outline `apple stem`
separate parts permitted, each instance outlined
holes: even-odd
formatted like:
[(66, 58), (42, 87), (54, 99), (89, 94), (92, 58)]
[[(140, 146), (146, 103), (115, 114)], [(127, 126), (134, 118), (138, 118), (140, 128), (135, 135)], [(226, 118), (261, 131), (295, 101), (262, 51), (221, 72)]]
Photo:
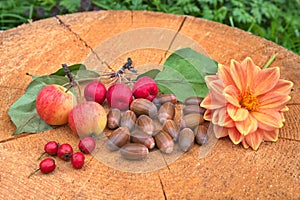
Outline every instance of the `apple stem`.
[(69, 86), (65, 92), (67, 93), (70, 89), (76, 85), (76, 81), (75, 81), (74, 77), (70, 71), (67, 65), (66, 64), (62, 64), (62, 67), (63, 69), (70, 81)]

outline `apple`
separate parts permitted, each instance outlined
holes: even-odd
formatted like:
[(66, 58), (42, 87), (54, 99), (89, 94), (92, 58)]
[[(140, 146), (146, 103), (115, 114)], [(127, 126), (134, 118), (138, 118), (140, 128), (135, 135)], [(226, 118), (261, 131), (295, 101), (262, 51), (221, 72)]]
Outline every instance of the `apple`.
[(91, 82), (85, 87), (84, 92), (84, 96), (87, 101), (94, 101), (100, 104), (102, 104), (104, 101), (106, 97), (106, 92), (107, 92), (105, 87), (104, 84), (98, 81), (95, 81)]
[(133, 98), (131, 89), (125, 84), (121, 84), (121, 83), (119, 84), (115, 84), (110, 87), (107, 92), (107, 100), (109, 105), (113, 108), (117, 108), (121, 110), (126, 110), (129, 108), (131, 101), (132, 103)]
[(158, 91), (158, 87), (156, 83), (152, 78), (145, 76), (140, 78), (136, 81), (136, 82), (133, 87), (133, 94), (135, 98), (143, 98), (148, 100), (151, 101), (157, 96)]
[(105, 128), (106, 127), (107, 119), (107, 114), (104, 108), (99, 104), (95, 102), (91, 101), (86, 101), (88, 102), (83, 102), (75, 106), (70, 113), (68, 117), (68, 120), (69, 126), (74, 133), (80, 137), (87, 137), (93, 134), (97, 136), (101, 134)]
[(73, 107), (73, 100), (75, 100), (74, 96), (71, 91), (67, 91), (65, 90), (67, 89), (62, 86), (56, 84), (52, 84), (44, 87), (40, 90), (37, 96), (36, 101), (36, 110), (41, 119), (45, 121), (47, 124), (54, 125), (62, 125), (67, 123), (68, 121), (68, 116), (71, 111)]

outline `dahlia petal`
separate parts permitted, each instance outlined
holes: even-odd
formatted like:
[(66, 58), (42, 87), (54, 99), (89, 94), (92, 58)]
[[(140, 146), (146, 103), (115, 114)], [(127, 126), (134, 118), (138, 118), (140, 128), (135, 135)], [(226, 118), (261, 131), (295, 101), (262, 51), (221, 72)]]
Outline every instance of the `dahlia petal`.
[(219, 64), (218, 69), (218, 74), (220, 79), (222, 79), (222, 81), (223, 81), (225, 85), (234, 85), (235, 83), (231, 76), (230, 71), (230, 67), (223, 65)]
[(277, 85), (280, 75), (280, 71), (278, 67), (273, 67), (275, 68), (269, 68), (261, 70), (257, 75), (255, 82), (255, 93), (254, 95), (258, 96), (267, 92), (271, 90)]
[(228, 136), (228, 130), (227, 128), (216, 125), (213, 125), (213, 128), (216, 138), (220, 138)]
[(222, 119), (221, 121), (220, 118), (218, 124), (221, 126), (228, 127), (226, 128), (234, 127), (235, 125), (235, 123), (232, 119), (228, 114), (227, 112), (226, 112), (224, 120)]
[(263, 140), (261, 133), (262, 131), (260, 130), (258, 130), (254, 132), (249, 134), (246, 137), (245, 135), (245, 139), (247, 143), (253, 150), (257, 150)]
[(245, 70), (241, 64), (236, 61), (232, 59), (231, 61), (230, 68), (230, 72), (232, 77), (234, 81), (236, 86), (240, 92), (240, 93), (244, 93), (245, 89), (245, 85), (246, 75)]
[(280, 113), (282, 120), (283, 124), (285, 122), (285, 118), (283, 112), (280, 112)]
[(224, 107), (216, 110), (215, 109), (212, 116), (212, 120), (213, 124), (214, 124), (225, 127), (234, 127), (235, 125), (231, 118), (230, 117), (227, 113), (227, 109), (228, 108)]
[(219, 120), (220, 120), (222, 124), (222, 120), (224, 120), (225, 116), (224, 116), (226, 112), (226, 107), (224, 107), (219, 109), (218, 109), (213, 112), (212, 120), (213, 124), (217, 124), (217, 125), (221, 126), (223, 125), (219, 124)]
[(264, 142), (265, 141), (276, 142), (278, 140), (279, 130), (280, 129), (276, 129), (272, 131), (267, 131), (263, 130), (262, 134)]
[(288, 95), (290, 93), (293, 86), (294, 85), (293, 82), (287, 80), (281, 79), (279, 79), (277, 83), (273, 89), (272, 90), (272, 91), (276, 91), (281, 94), (285, 94)]
[(275, 92), (269, 92), (264, 94), (257, 97), (259, 101), (259, 108), (266, 109), (273, 109), (278, 111), (284, 108), (286, 104), (291, 98), (291, 97), (284, 94), (278, 93), (277, 91)]
[(206, 110), (203, 116), (204, 119), (208, 121), (211, 121), (212, 119), (213, 111), (211, 110)]
[(225, 100), (223, 96), (223, 101), (220, 102), (214, 95), (213, 97), (211, 92), (210, 91), (202, 101), (200, 105), (202, 107), (208, 109), (217, 109), (225, 106)]
[(243, 136), (236, 128), (230, 128), (229, 127), (228, 132), (229, 137), (234, 144), (238, 144), (242, 141), (244, 137)]
[(207, 83), (207, 87), (209, 88), (212, 93), (216, 93), (222, 95), (224, 89), (224, 85), (221, 79), (219, 79), (217, 80), (209, 81), (208, 83), (206, 82)]
[(245, 138), (242, 140), (242, 144), (245, 149), (248, 149), (249, 147), (249, 146), (246, 141)]
[(240, 103), (241, 97), (241, 96), (238, 89), (234, 86), (232, 85), (230, 85), (226, 87), (225, 88), (223, 92), (224, 95), (226, 100), (231, 104), (237, 107), (241, 107), (239, 101)]
[(204, 77), (206, 78), (205, 79), (206, 83), (211, 83), (209, 82), (217, 80), (220, 78), (216, 75), (208, 75)]
[(251, 92), (254, 88), (255, 79), (257, 75), (261, 69), (257, 66), (254, 64), (253, 60), (249, 57), (248, 57), (242, 61), (241, 64), (243, 66), (246, 68), (246, 80), (247, 80), (246, 84), (246, 88), (250, 88), (251, 90)]
[(284, 112), (290, 111), (288, 110), (290, 109), (286, 106), (279, 111)]
[(232, 119), (234, 121), (243, 121), (248, 117), (249, 113), (249, 111), (247, 109), (243, 108), (239, 108), (234, 106), (230, 104), (228, 104), (227, 107), (227, 111), (229, 115)]
[(258, 127), (265, 130), (271, 130), (275, 128), (282, 128), (283, 126), (281, 115), (278, 111), (276, 111), (269, 109), (260, 109), (259, 112), (253, 112), (251, 113), (258, 122)]
[(241, 134), (245, 136), (257, 130), (258, 126), (257, 120), (250, 114), (249, 114), (247, 118), (243, 121), (239, 121), (235, 122), (236, 127), (237, 129)]

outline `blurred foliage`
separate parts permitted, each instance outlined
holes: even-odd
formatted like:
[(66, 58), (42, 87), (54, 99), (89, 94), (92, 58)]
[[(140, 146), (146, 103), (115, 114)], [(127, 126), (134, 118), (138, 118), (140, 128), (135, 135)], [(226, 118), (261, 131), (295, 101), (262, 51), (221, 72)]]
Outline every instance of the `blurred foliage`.
[(300, 55), (300, 33), (299, 29), (300, 25), (300, 0), (207, 0), (125, 0), (121, 1), (109, 0), (0, 0), (0, 30), (6, 30), (24, 23), (28, 23), (29, 20), (36, 20), (62, 14), (86, 11), (99, 10), (143, 10), (158, 11), (168, 13), (181, 14), (195, 16), (222, 23), (248, 31), (272, 41), (289, 49)]

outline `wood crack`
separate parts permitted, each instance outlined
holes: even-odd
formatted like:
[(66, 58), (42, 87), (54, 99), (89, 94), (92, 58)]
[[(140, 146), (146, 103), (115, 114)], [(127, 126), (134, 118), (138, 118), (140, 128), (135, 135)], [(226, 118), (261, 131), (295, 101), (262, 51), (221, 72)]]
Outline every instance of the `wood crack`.
[(30, 133), (25, 133), (17, 135), (12, 135), (14, 136), (3, 140), (0, 140), (0, 144), (3, 143), (7, 142), (21, 138), (26, 137), (32, 134)]
[(177, 30), (168, 47), (168, 48), (165, 52), (164, 57), (160, 59), (162, 60), (159, 61), (159, 63), (160, 65), (162, 61), (165, 57), (166, 59), (167, 54), (171, 48), (175, 40), (182, 28), (187, 18), (185, 15), (182, 20), (180, 25)]
[(299, 142), (300, 142), (300, 140), (299, 139), (295, 139), (278, 136), (280, 137), (277, 138), (290, 141)]
[(162, 190), (164, 197), (165, 200), (167, 200), (167, 198), (166, 194), (162, 180), (159, 174), (158, 175), (159, 179)]
[(112, 67), (110, 67), (110, 65), (105, 61), (100, 58), (100, 57), (87, 42), (71, 29), (69, 25), (65, 24), (62, 20), (62, 19), (57, 16), (55, 16), (56, 19), (59, 25), (60, 25), (67, 30), (73, 35), (81, 42), (83, 43), (86, 48), (88, 48), (100, 63), (105, 65), (108, 68), (113, 71)]

